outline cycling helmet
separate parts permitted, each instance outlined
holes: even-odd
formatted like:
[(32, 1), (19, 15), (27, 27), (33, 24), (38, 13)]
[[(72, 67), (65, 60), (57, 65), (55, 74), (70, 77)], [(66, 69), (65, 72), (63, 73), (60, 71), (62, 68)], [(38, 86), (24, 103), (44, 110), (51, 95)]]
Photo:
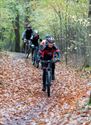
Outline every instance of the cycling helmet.
[(48, 34), (46, 34), (45, 39), (49, 38), (51, 36)]
[(28, 24), (26, 28), (31, 28), (31, 27), (30, 23), (29, 26)]
[(38, 34), (38, 30), (34, 30), (34, 33)]
[(54, 43), (55, 39), (52, 37), (48, 37), (50, 38), (47, 38), (48, 43)]

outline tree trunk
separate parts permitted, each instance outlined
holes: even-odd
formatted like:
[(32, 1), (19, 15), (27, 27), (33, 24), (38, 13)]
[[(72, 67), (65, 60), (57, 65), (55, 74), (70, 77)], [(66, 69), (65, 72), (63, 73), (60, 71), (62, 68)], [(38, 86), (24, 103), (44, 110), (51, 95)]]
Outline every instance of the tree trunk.
[(15, 19), (15, 25), (14, 29), (15, 35), (15, 50), (16, 52), (20, 52), (20, 34), (19, 29), (20, 31), (19, 18), (19, 13), (17, 13), (17, 15)]
[[(66, 7), (65, 20), (66, 24), (65, 25), (66, 34), (65, 35), (65, 60), (67, 66), (68, 63), (68, 49), (67, 51), (68, 45), (68, 19), (67, 15), (68, 11), (68, 3), (66, 3)], [(67, 0), (67, 2), (68, 2), (68, 1)]]
[(90, 93), (89, 100), (89, 104), (91, 104), (91, 91)]
[(25, 22), (24, 27), (26, 27), (29, 23), (29, 19), (30, 11), (30, 7), (28, 6), (30, 1), (31, 0), (24, 0), (26, 6), (25, 9), (25, 19), (24, 24)]
[(87, 48), (87, 52), (88, 56), (87, 61), (88, 64), (87, 65), (91, 66), (91, 0), (89, 0), (89, 5), (88, 18), (89, 23), (88, 28), (88, 37), (87, 41), (88, 39), (87, 44), (88, 42)]

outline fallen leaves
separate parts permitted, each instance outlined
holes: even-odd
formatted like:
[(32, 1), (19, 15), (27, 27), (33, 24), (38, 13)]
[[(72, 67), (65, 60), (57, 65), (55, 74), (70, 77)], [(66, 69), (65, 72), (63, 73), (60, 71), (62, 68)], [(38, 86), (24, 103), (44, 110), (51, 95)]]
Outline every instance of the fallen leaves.
[[(81, 119), (82, 124), (90, 125), (90, 111), (83, 105), (87, 103), (87, 100), (89, 96), (89, 91), (91, 91), (90, 81), (85, 77), (81, 77), (81, 73), (77, 72), (73, 68), (67, 67), (63, 64), (57, 64), (56, 69), (56, 79), (53, 83), (52, 81), (51, 92), (51, 97), (49, 98), (48, 99), (47, 94), (41, 91), (42, 87), (42, 73), (41, 69), (38, 69), (34, 67), (31, 63), (31, 59), (25, 59), (23, 54), (22, 54), (11, 53), (2, 55), (0, 61), (1, 62), (0, 71), (0, 114), (0, 123), (4, 124), (5, 125), (7, 124), (12, 125), (14, 124), (19, 125), (30, 125), (34, 124), (41, 125), (61, 125), (65, 124), (70, 125), (74, 124), (75, 125), (81, 124), (80, 121)], [(83, 107), (84, 107), (85, 110), (83, 112), (79, 110)], [(85, 119), (84, 121), (83, 115), (87, 117)]]

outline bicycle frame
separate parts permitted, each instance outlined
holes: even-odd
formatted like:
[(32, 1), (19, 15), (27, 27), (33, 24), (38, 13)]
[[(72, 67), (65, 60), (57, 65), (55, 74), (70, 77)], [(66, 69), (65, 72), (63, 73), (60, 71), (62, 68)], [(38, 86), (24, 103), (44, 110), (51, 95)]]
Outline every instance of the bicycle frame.
[(51, 63), (48, 63), (48, 67), (46, 69), (46, 86), (49, 85), (50, 87), (51, 83), (52, 75), (52, 70)]
[(25, 49), (25, 54), (27, 54), (27, 59), (30, 53), (30, 43), (31, 41), (30, 40), (26, 40)]
[(50, 60), (46, 61), (42, 61), (47, 64), (47, 67), (42, 68), (46, 70), (46, 82), (45, 86), (47, 90), (48, 97), (50, 97), (50, 89), (52, 77), (52, 61)]

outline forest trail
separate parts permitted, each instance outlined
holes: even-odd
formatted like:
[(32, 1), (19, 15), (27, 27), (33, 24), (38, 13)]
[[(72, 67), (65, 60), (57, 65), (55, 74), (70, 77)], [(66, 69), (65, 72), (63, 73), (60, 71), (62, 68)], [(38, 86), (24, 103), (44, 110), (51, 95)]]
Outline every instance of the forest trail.
[(82, 72), (78, 72), (74, 69), (69, 67), (66, 67), (65, 64), (61, 63), (56, 64), (56, 80), (52, 83), (51, 90), (51, 96), (52, 97), (48, 98), (46, 93), (42, 91), (42, 71), (40, 68), (38, 69), (33, 66), (31, 62), (31, 58), (27, 59), (25, 59), (25, 55), (24, 54), (16, 53), (11, 53), (8, 52), (4, 53), (0, 53), (0, 125), (91, 125), (91, 108), (86, 105), (88, 101), (89, 93), (91, 89), (91, 74), (87, 75), (86, 74)]

